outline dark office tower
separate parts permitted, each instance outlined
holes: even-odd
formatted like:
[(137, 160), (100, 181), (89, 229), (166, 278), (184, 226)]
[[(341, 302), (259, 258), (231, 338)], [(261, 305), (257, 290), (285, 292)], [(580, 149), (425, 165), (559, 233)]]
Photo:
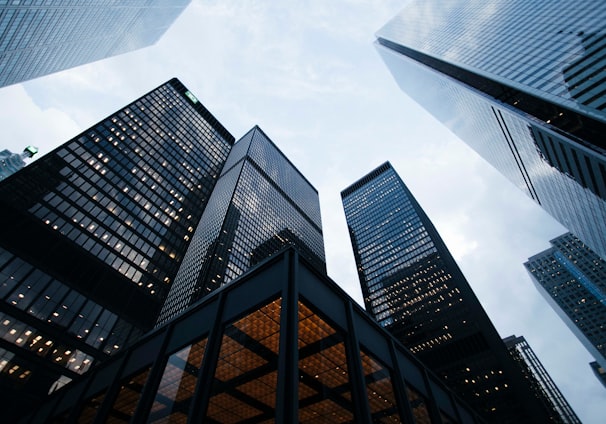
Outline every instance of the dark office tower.
[(315, 189), (265, 134), (260, 128), (254, 127), (234, 145), (211, 197), (193, 236), (192, 241), (162, 311), (159, 322), (165, 322), (211, 292), (242, 274), (258, 261), (268, 257), (286, 245), (293, 245), (319, 270), (325, 273), (325, 260), (318, 193)]
[(602, 257), (606, 258), (606, 179), (606, 69), (603, 64), (606, 53), (606, 2), (599, 0), (493, 0), (481, 2), (462, 0), (413, 0), (400, 14), (378, 31), (376, 46), (401, 89), (443, 123), (497, 169)]
[(2, 1), (0, 7), (0, 87), (20, 82), (152, 45), (161, 37), (190, 2), (190, 0), (130, 0), (117, 2), (112, 0), (55, 0), (43, 2), (39, 0), (22, 0), (20, 1)]
[(0, 221), (3, 225), (0, 235), (0, 385), (2, 392), (16, 393), (15, 387), (23, 387), (23, 394), (45, 394), (54, 380), (73, 378), (137, 338), (143, 332), (152, 328), (233, 143), (234, 139), (178, 80), (173, 79), (108, 117), (0, 183)]
[(531, 382), (532, 389), (539, 398), (546, 402), (549, 410), (556, 412), (555, 416), (551, 417), (551, 421), (564, 424), (581, 424), (581, 422), (572, 409), (532, 349), (529, 345), (524, 337), (517, 337), (513, 335), (503, 339), (503, 340), (509, 351), (520, 368)]
[(431, 222), (390, 164), (385, 163), (341, 192), (342, 198), (367, 311), (385, 328), (393, 334), (457, 393), (490, 422), (547, 422), (547, 417), (542, 405), (533, 395), (524, 377), (513, 361), (499, 335)]
[(606, 262), (597, 255), (586, 245), (573, 235), (568, 233), (549, 241), (552, 247), (532, 257), (524, 264), (539, 291), (575, 335), (595, 359), (601, 368), (606, 369)]
[(38, 151), (37, 147), (31, 146), (27, 146), (22, 153), (14, 153), (7, 150), (0, 151), (0, 181), (11, 175), (24, 167), (26, 164), (24, 160), (32, 158)]

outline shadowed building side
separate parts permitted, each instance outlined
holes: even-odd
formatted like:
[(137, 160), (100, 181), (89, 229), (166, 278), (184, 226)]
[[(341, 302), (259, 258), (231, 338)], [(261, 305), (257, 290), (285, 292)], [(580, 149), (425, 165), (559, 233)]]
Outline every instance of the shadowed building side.
[(548, 422), (548, 415), (543, 406), (533, 395), (526, 380), (514, 363), (496, 330), (430, 220), (390, 164), (386, 162), (341, 192), (343, 204), (350, 233), (366, 308), (379, 324), (392, 334), (489, 422)]
[(28, 404), (57, 385), (78, 377), (97, 362), (104, 360), (153, 327), (192, 235), (235, 139), (178, 80), (173, 79), (114, 113), (33, 163), (0, 182), (0, 219), (3, 225), (0, 235), (0, 385), (7, 394), (2, 400), (5, 410), (18, 411), (17, 405)]

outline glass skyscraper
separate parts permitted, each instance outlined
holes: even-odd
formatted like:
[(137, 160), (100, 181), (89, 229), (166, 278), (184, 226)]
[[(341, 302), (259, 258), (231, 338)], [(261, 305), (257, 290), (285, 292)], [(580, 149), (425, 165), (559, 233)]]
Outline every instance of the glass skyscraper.
[(548, 407), (558, 415), (552, 417), (552, 421), (564, 424), (581, 424), (581, 422), (548, 373), (524, 337), (512, 335), (503, 340), (516, 362), (531, 382), (531, 386), (540, 398), (548, 403)]
[(596, 254), (585, 244), (572, 234), (567, 233), (550, 241), (552, 247), (532, 257), (524, 264), (537, 288), (542, 295), (595, 359), (602, 369), (606, 369), (606, 262)]
[[(234, 141), (233, 137), (178, 80), (173, 79), (119, 110), (30, 165), (11, 175), (0, 183), (0, 220), (3, 224), (0, 240), (0, 386), (5, 393), (35, 397), (45, 395), (53, 383), (72, 379), (133, 341), (154, 325), (166, 296)], [(14, 402), (7, 396), (1, 399), (3, 407)]]
[(499, 335), (430, 220), (390, 164), (386, 162), (341, 192), (366, 309), (381, 325), (393, 334), (448, 385), (482, 415), (489, 422), (547, 422), (550, 414), (534, 396), (525, 378), (513, 361)]
[(190, 2), (190, 0), (124, 0), (117, 2), (113, 0), (54, 0), (50, 1), (34, 0), (0, 1), (0, 87), (16, 83), (155, 44)]
[(254, 127), (235, 144), (228, 158), (208, 204), (193, 234), (192, 241), (162, 311), (160, 322), (165, 322), (214, 290), (236, 278), (258, 262), (287, 245), (296, 245), (303, 256), (319, 270), (325, 273), (325, 259), (318, 192), (283, 154), (259, 127)]
[(402, 90), (436, 117), (549, 213), (599, 254), (606, 258), (606, 150), (606, 71), (603, 64), (606, 51), (606, 2), (595, 0), (495, 0), (480, 2), (461, 0), (420, 0), (410, 2), (404, 10), (377, 32), (376, 47)]
[(22, 153), (14, 153), (8, 150), (4, 150), (0, 151), (0, 181), (11, 175), (24, 167), (26, 164), (24, 160), (33, 157), (38, 151), (38, 149), (32, 146), (27, 146)]

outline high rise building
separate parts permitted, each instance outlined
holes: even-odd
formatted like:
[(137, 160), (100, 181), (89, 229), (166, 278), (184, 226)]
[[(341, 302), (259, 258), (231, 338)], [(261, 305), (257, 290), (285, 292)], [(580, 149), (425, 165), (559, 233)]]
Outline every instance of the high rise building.
[(286, 245), (296, 245), (304, 256), (320, 271), (326, 271), (318, 192), (283, 154), (259, 127), (254, 127), (235, 144), (228, 158), (208, 204), (193, 234), (192, 241), (162, 310), (160, 322), (165, 322), (211, 292), (242, 274), (253, 265)]
[(21, 154), (11, 152), (7, 149), (0, 151), (0, 181), (11, 175), (24, 167), (26, 164), (24, 160), (31, 158), (38, 152), (37, 148), (33, 146), (27, 146)]
[(33, 0), (3, 1), (0, 5), (0, 87), (9, 85), (145, 47), (154, 44), (165, 32), (190, 2), (190, 0), (132, 0), (117, 2), (110, 0), (56, 0), (44, 2)]
[(551, 421), (566, 424), (581, 424), (581, 422), (548, 373), (524, 337), (517, 337), (513, 335), (503, 339), (503, 340), (509, 351), (520, 368), (531, 382), (532, 389), (536, 392), (538, 397), (547, 402), (549, 410), (553, 411), (558, 415), (551, 417)]
[(602, 369), (606, 369), (606, 262), (595, 253), (585, 244), (571, 233), (567, 233), (550, 241), (552, 247), (530, 258), (524, 265), (530, 274), (535, 285), (539, 291), (569, 328), (592, 355)]
[[(1, 407), (18, 404), (19, 400), (45, 395), (54, 383), (72, 379), (133, 341), (154, 325), (166, 296), (234, 141), (233, 137), (178, 80), (173, 79), (121, 109), (0, 183), (0, 222), (4, 223), (0, 236), (0, 386), (7, 395), (0, 399)], [(8, 394), (22, 397), (13, 401)]]
[(264, 261), (219, 291), (215, 291), (182, 314), (144, 337), (136, 345), (94, 370), (83, 379), (57, 392), (40, 408), (31, 408), (23, 414), (22, 424), (59, 422), (240, 423), (403, 423), (407, 424), (436, 423), (480, 424), (484, 422), (406, 349), (386, 333), (350, 298), (331, 280), (290, 248)]
[(386, 162), (341, 192), (366, 309), (381, 325), (389, 331), (489, 422), (548, 422), (548, 413), (532, 393), (526, 379), (514, 363), (503, 342), (430, 220), (390, 164)]
[(606, 3), (598, 0), (494, 0), (481, 2), (459, 1), (415, 0), (377, 32), (376, 47), (402, 90), (439, 120), (554, 217), (600, 255), (606, 259), (606, 173), (606, 146), (603, 135), (606, 131), (606, 71), (602, 63), (606, 50)]

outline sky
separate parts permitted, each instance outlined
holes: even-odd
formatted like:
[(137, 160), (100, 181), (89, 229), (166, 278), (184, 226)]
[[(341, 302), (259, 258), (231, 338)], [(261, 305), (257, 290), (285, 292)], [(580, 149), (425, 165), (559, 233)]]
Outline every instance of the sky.
[(583, 423), (602, 423), (606, 392), (587, 365), (593, 359), (537, 291), (522, 264), (529, 257), (549, 247), (548, 241), (567, 231), (450, 132), (399, 90), (373, 45), (375, 32), (404, 6), (404, 1), (352, 0), (292, 0), (288, 2), (211, 0), (193, 2), (155, 46), (9, 87), (0, 88), (0, 128), (4, 129), (0, 148), (19, 152), (28, 144), (36, 145), (42, 155), (174, 76), (180, 79), (188, 88), (237, 139), (257, 124), (319, 191), (324, 232), (328, 274), (359, 303), (363, 304), (339, 192), (388, 159), (432, 220), (502, 337), (523, 334)]

